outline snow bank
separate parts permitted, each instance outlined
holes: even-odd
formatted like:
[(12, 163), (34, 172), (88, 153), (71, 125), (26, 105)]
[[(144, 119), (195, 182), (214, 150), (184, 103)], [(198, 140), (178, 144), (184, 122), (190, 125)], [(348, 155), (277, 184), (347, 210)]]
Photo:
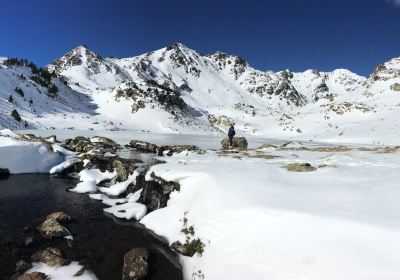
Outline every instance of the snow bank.
[(64, 159), (63, 155), (53, 151), (51, 146), (40, 142), (23, 141), (17, 138), (16, 134), (9, 130), (0, 130), (0, 168), (7, 168), (12, 174), (25, 173), (49, 173), (52, 167), (61, 163)]
[(135, 184), (136, 182), (136, 178), (139, 174), (139, 173), (135, 171), (133, 174), (129, 175), (127, 180), (123, 182), (119, 182), (109, 187), (100, 187), (99, 190), (104, 193), (110, 196), (118, 196), (125, 192), (130, 184)]
[(113, 214), (115, 217), (119, 218), (123, 218), (129, 220), (133, 218), (137, 220), (138, 220), (142, 219), (145, 215), (147, 210), (146, 206), (140, 203), (134, 202), (127, 202), (127, 203), (110, 207), (111, 208), (105, 208), (104, 211), (105, 212)]
[[(200, 238), (205, 245), (204, 254), (191, 257), (181, 257), (185, 279), (192, 279), (193, 275), (202, 275), (207, 279), (259, 279), (292, 280), (308, 279), (319, 280), (341, 280), (345, 279), (366, 280), (397, 280), (400, 275), (400, 211), (398, 182), (400, 182), (400, 153), (379, 154), (355, 151), (340, 153), (325, 153), (305, 151), (276, 151), (272, 153), (282, 157), (273, 159), (254, 158), (242, 155), (222, 156), (209, 152), (204, 155), (176, 156), (167, 159), (168, 163), (154, 166), (149, 170), (169, 181), (176, 180), (181, 184), (180, 192), (172, 193), (167, 207), (151, 212), (141, 220), (146, 227), (167, 238), (168, 242), (185, 241), (186, 235), (182, 232), (184, 215), (188, 226), (194, 225), (194, 238)], [(282, 166), (293, 162), (310, 162), (313, 166), (328, 165), (313, 172), (299, 173), (286, 171)]]
[(70, 191), (78, 193), (95, 193), (97, 190), (97, 184), (98, 184), (106, 180), (110, 180), (116, 177), (117, 176), (117, 172), (115, 171), (111, 172), (107, 171), (103, 172), (101, 170), (97, 169), (87, 169), (83, 170), (79, 173), (80, 179), (83, 182), (78, 183), (76, 187), (72, 189), (70, 189)]

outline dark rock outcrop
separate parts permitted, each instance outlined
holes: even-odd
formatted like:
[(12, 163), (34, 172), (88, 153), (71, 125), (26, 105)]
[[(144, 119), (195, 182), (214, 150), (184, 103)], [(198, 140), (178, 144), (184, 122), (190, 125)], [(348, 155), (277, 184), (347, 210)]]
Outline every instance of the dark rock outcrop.
[(137, 176), (135, 189), (134, 189), (129, 192), (134, 192), (140, 189), (143, 189), (140, 197), (138, 202), (145, 204), (147, 208), (148, 212), (150, 212), (167, 206), (167, 201), (168, 203), (170, 193), (175, 190), (180, 191), (180, 186), (178, 182), (172, 182), (166, 181), (152, 173), (153, 180), (147, 181), (145, 180), (145, 176), (141, 174)]
[(148, 264), (147, 259), (148, 261), (149, 254), (148, 250), (144, 248), (134, 248), (125, 254), (124, 259), (123, 271), (122, 280), (134, 280), (143, 279), (147, 275), (148, 269)]
[(7, 179), (10, 175), (10, 173), (8, 169), (0, 168), (0, 180), (5, 179)]

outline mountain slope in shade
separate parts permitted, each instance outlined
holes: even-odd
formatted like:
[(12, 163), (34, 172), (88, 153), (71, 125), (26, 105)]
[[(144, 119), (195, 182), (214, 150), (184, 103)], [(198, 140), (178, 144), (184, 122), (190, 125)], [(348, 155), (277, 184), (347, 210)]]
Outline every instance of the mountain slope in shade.
[[(399, 122), (396, 115), (400, 102), (400, 58), (395, 58), (381, 65), (368, 77), (363, 77), (342, 68), (331, 72), (321, 72), (313, 70), (297, 73), (288, 70), (277, 72), (268, 71), (264, 72), (254, 69), (241, 57), (218, 52), (211, 55), (203, 55), (179, 43), (132, 58), (103, 58), (84, 46), (77, 47), (49, 65), (47, 69), (65, 82), (74, 92), (82, 94), (93, 106), (89, 122), (78, 123), (77, 127), (89, 129), (139, 129), (160, 132), (201, 133), (224, 133), (229, 123), (234, 122), (238, 131), (243, 134), (256, 135), (267, 137), (332, 140), (345, 142), (349, 141), (384, 142), (397, 143)], [(49, 122), (36, 120), (35, 127), (49, 127)], [(72, 107), (79, 114), (85, 114), (78, 108)], [(68, 125), (74, 126), (76, 122), (70, 121)], [(66, 127), (57, 123), (58, 128)]]

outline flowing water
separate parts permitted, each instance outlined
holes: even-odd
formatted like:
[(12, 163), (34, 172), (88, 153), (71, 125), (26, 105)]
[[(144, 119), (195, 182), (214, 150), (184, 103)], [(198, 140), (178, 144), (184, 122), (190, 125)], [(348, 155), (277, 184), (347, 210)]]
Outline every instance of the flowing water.
[(64, 211), (73, 218), (73, 222), (66, 225), (74, 237), (72, 244), (64, 240), (56, 241), (69, 259), (83, 262), (101, 279), (108, 280), (121, 279), (124, 254), (134, 247), (146, 247), (150, 253), (149, 261), (150, 265), (147, 279), (182, 279), (180, 267), (177, 255), (170, 250), (166, 242), (135, 222), (120, 220), (105, 216), (102, 210), (104, 206), (97, 201), (92, 200), (86, 195), (71, 193), (66, 190), (75, 186), (76, 182), (72, 179), (44, 174), (23, 174), (21, 175), (13, 175), (5, 180), (0, 180), (0, 279), (8, 279), (15, 266), (15, 262), (21, 257), (28, 256), (38, 249), (35, 244), (27, 248), (19, 245), (24, 237), (27, 226), (34, 229), (49, 213), (56, 211)]

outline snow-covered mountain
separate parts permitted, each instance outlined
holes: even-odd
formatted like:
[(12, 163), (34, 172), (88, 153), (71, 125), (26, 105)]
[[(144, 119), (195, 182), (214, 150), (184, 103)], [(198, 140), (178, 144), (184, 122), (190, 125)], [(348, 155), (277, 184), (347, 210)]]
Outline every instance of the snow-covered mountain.
[[(203, 55), (181, 44), (176, 44), (132, 58), (103, 58), (84, 46), (79, 46), (47, 66), (48, 73), (54, 72), (51, 82), (60, 86), (57, 98), (42, 94), (43, 99), (51, 104), (32, 114), (30, 106), (24, 106), (22, 100), (14, 91), (16, 87), (22, 87), (31, 95), (38, 98), (45, 90), (31, 80), (32, 72), (27, 66), (7, 66), (4, 59), (0, 61), (0, 101), (2, 105), (0, 126), (15, 126), (15, 121), (9, 117), (11, 109), (16, 108), (28, 126), (41, 128), (56, 127), (60, 128), (73, 127), (84, 129), (139, 129), (160, 132), (203, 133), (220, 133), (226, 130), (228, 123), (235, 122), (239, 133), (270, 137), (350, 141), (399, 143), (400, 136), (398, 114), (400, 103), (400, 58), (395, 58), (381, 65), (368, 77), (363, 77), (342, 68), (328, 73), (313, 70), (297, 73), (288, 70), (277, 72), (262, 72), (251, 67), (243, 58), (219, 52), (211, 55)], [(18, 103), (7, 103), (8, 95), (14, 95)], [(48, 111), (52, 107), (59, 108), (53, 113)], [(22, 73), (27, 79), (19, 78)], [(32, 85), (29, 90), (26, 85)]]

